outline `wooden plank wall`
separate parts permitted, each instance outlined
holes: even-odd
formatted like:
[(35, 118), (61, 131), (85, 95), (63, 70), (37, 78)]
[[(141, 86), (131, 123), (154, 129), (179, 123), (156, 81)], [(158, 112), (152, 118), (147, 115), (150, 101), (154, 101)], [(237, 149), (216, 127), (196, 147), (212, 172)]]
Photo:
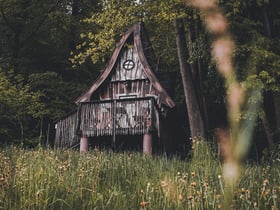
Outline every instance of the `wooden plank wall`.
[(73, 112), (73, 113), (58, 121), (55, 126), (56, 128), (55, 142), (54, 143), (55, 148), (67, 148), (72, 146), (78, 143), (80, 141), (79, 140), (76, 135), (77, 123), (77, 112)]
[(130, 100), (127, 100), (123, 101), (118, 101), (116, 104), (116, 134), (119, 135), (129, 135), (144, 134), (154, 129), (155, 127), (153, 122), (152, 124), (152, 114), (154, 110), (152, 106), (152, 100), (135, 100), (137, 101)]
[[(147, 79), (147, 77), (144, 72), (143, 69), (143, 67), (140, 61), (137, 53), (135, 47), (131, 47), (129, 48), (128, 48), (122, 53), (120, 58), (117, 63), (115, 69), (115, 74), (113, 74), (111, 80), (112, 82), (116, 81), (120, 81), (135, 80)], [(123, 62), (127, 60), (133, 60), (133, 61), (135, 64), (134, 68), (130, 70), (125, 70), (123, 67)]]
[(155, 109), (154, 100), (150, 98), (151, 99), (131, 99), (117, 100), (105, 102), (96, 102), (82, 103), (81, 108), (81, 121), (80, 128), (84, 135), (90, 136), (101, 136), (124, 135), (131, 135), (144, 134), (150, 131), (157, 130), (159, 127), (158, 111)]
[(81, 120), (80, 129), (83, 133), (85, 135), (90, 136), (88, 137), (95, 136), (104, 136), (113, 135), (113, 127), (112, 123), (113, 123), (112, 119), (113, 113), (112, 114), (113, 108), (113, 103), (111, 102), (103, 102), (101, 103), (83, 103), (81, 106), (81, 112), (80, 116)]
[[(114, 99), (118, 99), (125, 96), (130, 97), (128, 96), (135, 97), (144, 97), (151, 96), (158, 97), (156, 91), (153, 87), (151, 82), (148, 79), (143, 69), (143, 67), (140, 61), (137, 53), (135, 47), (128, 47), (122, 54), (115, 67), (115, 70), (111, 77), (111, 80), (102, 86), (99, 91), (99, 100)], [(134, 68), (130, 70), (125, 70), (123, 67), (123, 63), (127, 60), (133, 60), (135, 64)]]

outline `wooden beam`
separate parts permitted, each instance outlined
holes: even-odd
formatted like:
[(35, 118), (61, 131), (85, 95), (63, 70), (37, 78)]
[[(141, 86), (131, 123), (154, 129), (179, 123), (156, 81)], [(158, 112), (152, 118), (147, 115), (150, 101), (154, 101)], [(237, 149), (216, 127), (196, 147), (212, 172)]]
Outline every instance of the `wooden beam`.
[(84, 153), (88, 152), (89, 145), (88, 141), (88, 137), (86, 136), (82, 136), (80, 140), (80, 153)]
[(152, 153), (152, 135), (151, 133), (147, 133), (143, 135), (143, 154), (151, 155)]

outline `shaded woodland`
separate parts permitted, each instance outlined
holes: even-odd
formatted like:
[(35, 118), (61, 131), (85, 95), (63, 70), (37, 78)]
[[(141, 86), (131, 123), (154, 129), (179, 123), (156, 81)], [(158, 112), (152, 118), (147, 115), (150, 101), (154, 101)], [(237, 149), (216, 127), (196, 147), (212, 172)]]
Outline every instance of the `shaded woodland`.
[[(51, 0), (42, 1), (36, 0), (0, 0), (0, 36), (1, 40), (0, 61), (0, 146), (21, 143), (30, 147), (40, 145), (52, 145), (54, 138), (53, 126), (55, 121), (73, 110), (75, 106), (74, 100), (90, 86), (100, 73), (120, 37), (134, 23), (143, 21), (149, 33), (152, 45), (155, 51), (156, 70), (160, 72), (173, 72), (177, 78), (174, 99), (177, 111), (181, 114), (177, 119), (181, 124), (180, 131), (187, 141), (192, 137), (199, 136), (210, 140), (215, 139), (214, 134), (216, 128), (227, 127), (227, 110), (225, 104), (225, 85), (222, 78), (217, 72), (210, 53), (212, 36), (206, 31), (202, 19), (202, 13), (183, 4), (179, 1), (155, 1), (141, 0), (136, 2), (129, 0), (125, 1)], [(234, 52), (235, 69), (240, 82), (244, 82), (247, 88), (260, 88), (262, 92), (262, 105), (251, 113), (244, 113), (240, 118), (249, 118), (257, 114), (256, 128), (253, 138), (254, 148), (261, 149), (279, 142), (280, 134), (280, 79), (280, 2), (276, 0), (265, 1), (259, 0), (238, 1), (234, 0), (226, 1), (220, 0), (219, 3), (229, 21), (229, 28), (236, 45)], [(184, 67), (180, 62), (180, 58), (186, 63)], [(180, 49), (184, 56), (177, 56)], [(191, 94), (186, 95), (186, 88)]]

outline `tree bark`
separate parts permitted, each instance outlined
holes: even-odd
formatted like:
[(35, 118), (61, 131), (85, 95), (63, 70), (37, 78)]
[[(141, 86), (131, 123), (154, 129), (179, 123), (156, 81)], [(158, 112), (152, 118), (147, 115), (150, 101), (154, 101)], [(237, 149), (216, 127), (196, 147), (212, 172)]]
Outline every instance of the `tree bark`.
[(276, 124), (276, 142), (274, 143), (278, 143), (276, 144), (280, 143), (280, 108), (279, 110), (280, 104), (280, 94), (278, 93), (274, 93), (274, 100), (275, 98), (274, 103), (275, 116)]
[[(264, 127), (267, 139), (269, 145), (271, 145), (277, 142), (279, 142), (279, 135), (278, 131), (280, 119), (279, 118), (279, 113), (277, 103), (277, 94), (274, 92), (267, 91), (264, 95), (264, 111), (265, 115), (263, 120), (262, 118), (263, 127)], [(261, 9), (263, 21), (264, 31), (266, 36), (270, 38), (272, 38), (273, 37), (271, 29), (271, 23), (268, 14), (269, 14), (267, 8), (264, 4)]]
[(271, 146), (272, 146), (274, 141), (273, 140), (273, 135), (268, 122), (267, 119), (266, 114), (261, 120), (262, 124), (264, 128), (265, 133), (267, 140), (268, 145)]
[[(196, 55), (194, 55), (194, 52), (192, 48), (187, 46), (188, 50), (189, 56), (192, 57), (192, 62), (190, 65), (191, 70), (192, 74), (192, 78), (194, 85), (194, 87), (197, 98), (200, 111), (204, 123), (204, 127), (207, 131), (208, 123), (208, 117), (207, 112), (206, 99), (203, 93), (202, 80), (203, 82), (202, 75), (202, 63), (200, 58)], [(196, 20), (193, 27), (189, 24), (187, 30), (186, 28), (187, 38), (187, 42), (192, 44), (197, 38), (199, 33), (199, 24)]]
[(20, 138), (21, 144), (23, 144), (24, 130), (22, 122), (20, 118), (20, 117), (17, 116), (17, 118), (20, 128)]
[(197, 97), (195, 91), (192, 74), (190, 66), (187, 62), (187, 52), (185, 32), (183, 23), (182, 19), (177, 19), (174, 21), (174, 25), (176, 34), (176, 40), (178, 56), (179, 60), (180, 70), (184, 90), (185, 100), (187, 108), (188, 117), (189, 121), (191, 137), (193, 140), (198, 139), (205, 138), (205, 130), (204, 123), (202, 119), (202, 116), (200, 111)]

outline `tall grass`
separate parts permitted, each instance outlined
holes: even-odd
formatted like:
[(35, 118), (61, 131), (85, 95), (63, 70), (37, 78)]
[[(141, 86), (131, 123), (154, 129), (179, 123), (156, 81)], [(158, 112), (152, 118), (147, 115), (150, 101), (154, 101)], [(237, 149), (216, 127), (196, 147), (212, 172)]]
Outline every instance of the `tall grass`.
[[(80, 154), (74, 151), (63, 151), (41, 150), (28, 151), (18, 148), (11, 148), (1, 151), (0, 156), (1, 160), (0, 169), (0, 209), (111, 209), (223, 209), (222, 200), (227, 186), (223, 180), (221, 164), (209, 146), (202, 142), (195, 142), (191, 161), (182, 161), (175, 158), (171, 159), (158, 156), (144, 156), (139, 153), (114, 153), (109, 151), (93, 150), (87, 154)], [(245, 166), (233, 201), (233, 209), (279, 209), (280, 197), (280, 166), (275, 162), (273, 166), (266, 164), (259, 166), (250, 165)]]

